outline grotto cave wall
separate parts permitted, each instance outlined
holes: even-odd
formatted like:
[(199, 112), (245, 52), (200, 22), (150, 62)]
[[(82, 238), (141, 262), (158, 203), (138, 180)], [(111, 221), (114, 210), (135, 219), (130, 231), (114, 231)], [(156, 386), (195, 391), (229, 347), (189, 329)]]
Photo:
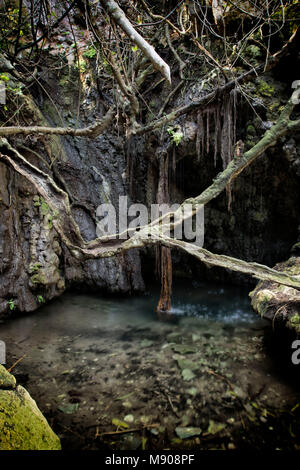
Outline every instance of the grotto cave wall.
[[(0, 314), (6, 314), (15, 310), (28, 312), (35, 309), (47, 301), (63, 293), (67, 287), (110, 292), (130, 292), (143, 289), (144, 285), (141, 275), (139, 254), (134, 251), (109, 259), (78, 262), (61, 243), (52, 225), (52, 217), (48, 205), (38, 195), (26, 179), (15, 173), (1, 162), (0, 164)], [(60, 137), (31, 137), (14, 139), (14, 145), (30, 162), (44, 171), (49, 172), (60, 187), (68, 192), (74, 218), (78, 223), (84, 238), (90, 240), (96, 237), (96, 226), (95, 211), (100, 204), (112, 202), (118, 208), (118, 196), (126, 194), (125, 168), (126, 162), (122, 138), (109, 131), (95, 139)], [(47, 56), (44, 60), (40, 79), (44, 92), (39, 88), (32, 89), (32, 96), (24, 96), (24, 106), (21, 118), (25, 124), (61, 125), (83, 127), (90, 125), (102, 110), (96, 83), (90, 75), (86, 73), (86, 88), (81, 89), (76, 71), (68, 68), (66, 73), (51, 72), (51, 59)], [(79, 106), (80, 119), (76, 119)]]
[[(118, 208), (118, 195), (128, 195), (133, 202), (156, 203), (159, 168), (159, 158), (163, 151), (169, 154), (170, 201), (180, 203), (185, 198), (200, 194), (224, 167), (220, 152), (214, 150), (214, 124), (212, 118), (206, 138), (210, 143), (208, 152), (206, 143), (200, 154), (197, 142), (199, 129), (199, 114), (181, 117), (173, 123), (151, 134), (126, 140), (124, 124), (126, 117), (118, 115), (117, 125), (92, 141), (86, 138), (29, 136), (14, 138), (13, 143), (30, 162), (52, 175), (57, 184), (69, 194), (73, 214), (85, 239), (90, 240), (96, 236), (95, 210), (99, 204), (111, 202)], [(78, 262), (61, 243), (53, 227), (49, 208), (27, 181), (0, 162), (0, 314), (7, 314), (13, 311), (30, 311), (62, 293), (69, 287), (115, 293), (125, 293), (144, 290), (143, 277), (152, 279), (155, 266), (153, 249), (129, 252), (116, 258)], [(290, 135), (283, 138), (241, 174), (232, 185), (230, 211), (228, 207), (228, 195), (222, 194), (205, 207), (205, 248), (217, 253), (222, 253), (271, 266), (288, 258), (292, 245), (299, 241), (300, 165), (299, 137)], [(57, 66), (59, 52), (56, 46), (53, 58), (50, 51), (42, 53), (39, 65), (39, 85), (33, 84), (20, 100), (22, 107), (19, 118), (20, 125), (42, 124), (56, 126), (84, 127), (94, 123), (115, 99), (108, 80), (97, 77), (95, 59), (86, 57), (79, 81), (78, 64), (62, 54), (61, 67)], [(290, 95), (295, 63), (292, 56), (283, 70), (277, 69), (248, 83), (244, 89), (249, 99), (239, 95), (236, 105), (236, 138), (242, 140), (246, 149), (254, 145), (277, 118), (281, 106), (285, 104)], [(249, 278), (217, 268), (210, 268), (178, 252), (173, 251), (174, 275), (199, 279), (218, 280), (224, 282), (249, 283)], [(200, 78), (202, 71), (200, 66), (192, 80), (168, 102), (165, 112), (188, 103), (210, 91), (211, 85), (204, 86)], [(168, 85), (163, 83), (144, 95), (148, 111), (140, 118), (147, 122), (157, 115), (170, 92)], [(181, 130), (183, 136), (178, 145), (172, 141), (168, 128)], [(54, 43), (65, 47), (69, 39), (59, 33)], [(143, 85), (145, 90), (150, 89), (154, 79), (151, 74)], [(173, 79), (175, 88), (179, 78), (175, 71)], [(17, 80), (11, 76), (12, 87), (18, 85)]]
[[(296, 135), (287, 135), (243, 171), (233, 183), (231, 187), (231, 195), (225, 192), (205, 206), (205, 236), (204, 247), (212, 252), (231, 256), (272, 266), (289, 258), (292, 247), (300, 238), (300, 138)], [(219, 151), (215, 163), (214, 126), (211, 117), (208, 137), (210, 141), (209, 152), (206, 151), (206, 141), (200, 158), (197, 151), (197, 114), (178, 120), (172, 126), (184, 135), (179, 144), (172, 143), (170, 138), (149, 136), (143, 148), (136, 141), (135, 150), (136, 154), (135, 161), (143, 162), (135, 165), (136, 178), (140, 184), (136, 185), (135, 198), (141, 201), (155, 202), (158, 174), (157, 155), (164, 151), (169, 153), (169, 168), (170, 196), (171, 202), (180, 202), (189, 197), (199, 195), (223, 169), (223, 163)], [(246, 88), (252, 96), (251, 102), (242, 95), (237, 99), (236, 122), (236, 140), (241, 140), (245, 150), (252, 147), (275, 121), (279, 109), (287, 100), (290, 93), (289, 85), (292, 79), (291, 63), (287, 62), (285, 80), (283, 80), (282, 70), (276, 69), (271, 73), (248, 84)], [(173, 250), (172, 254), (174, 275), (180, 277), (190, 277), (197, 280), (208, 280), (250, 285), (254, 285), (256, 281), (242, 274), (208, 266)], [(181, 106), (201, 94), (198, 83), (194, 83), (183, 97), (174, 101), (173, 106)], [(150, 278), (154, 267), (151, 253), (144, 251), (145, 260), (143, 264), (145, 276)], [(159, 101), (152, 100), (154, 111), (160, 107), (163, 100), (161, 96)], [(145, 173), (148, 182), (145, 186)]]

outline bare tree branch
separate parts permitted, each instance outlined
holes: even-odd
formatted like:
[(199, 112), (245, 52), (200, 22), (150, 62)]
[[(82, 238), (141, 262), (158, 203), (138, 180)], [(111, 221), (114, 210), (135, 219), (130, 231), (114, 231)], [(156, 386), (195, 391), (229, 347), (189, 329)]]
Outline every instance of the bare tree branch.
[(260, 72), (271, 69), (278, 64), (279, 60), (288, 53), (289, 49), (296, 43), (300, 34), (300, 27), (298, 27), (281, 49), (273, 55), (269, 57), (266, 69), (263, 63), (229, 81), (222, 86), (202, 97), (186, 105), (172, 111), (168, 114), (144, 126), (136, 127), (132, 130), (132, 133), (139, 135), (155, 130), (183, 115), (205, 107), (214, 101), (225, 93), (227, 93), (234, 89), (237, 83), (241, 84), (255, 76)]
[(22, 134), (25, 135), (36, 134), (59, 135), (68, 135), (78, 137), (85, 136), (91, 138), (95, 138), (104, 132), (107, 128), (112, 122), (115, 115), (115, 107), (109, 108), (109, 110), (101, 120), (97, 120), (94, 124), (88, 127), (80, 129), (75, 129), (68, 127), (67, 128), (61, 127), (56, 127), (32, 126), (26, 127), (14, 126), (0, 127), (0, 136), (8, 137), (14, 135)]
[(204, 263), (215, 266), (221, 267), (249, 275), (257, 279), (264, 280), (273, 281), (293, 288), (300, 289), (300, 278), (296, 276), (291, 276), (288, 274), (283, 272), (279, 272), (272, 268), (253, 262), (249, 262), (224, 255), (215, 254), (203, 248), (199, 248), (198, 246), (179, 240), (165, 237), (160, 240), (161, 244), (170, 248), (178, 248), (188, 253)]
[(107, 11), (114, 20), (123, 30), (126, 34), (143, 52), (149, 59), (152, 63), (155, 68), (159, 70), (169, 83), (171, 83), (171, 77), (170, 68), (166, 62), (159, 56), (155, 50), (134, 28), (126, 16), (123, 11), (114, 0), (102, 0), (102, 3)]

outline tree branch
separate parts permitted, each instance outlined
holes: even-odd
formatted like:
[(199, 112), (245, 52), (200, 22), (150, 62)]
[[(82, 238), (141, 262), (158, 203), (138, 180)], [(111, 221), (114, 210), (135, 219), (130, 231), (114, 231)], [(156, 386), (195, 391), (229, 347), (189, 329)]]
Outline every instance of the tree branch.
[(300, 277), (290, 275), (284, 272), (280, 272), (266, 266), (253, 262), (249, 262), (224, 255), (215, 254), (203, 248), (199, 248), (198, 246), (179, 240), (165, 237), (160, 240), (161, 244), (170, 248), (178, 248), (188, 253), (204, 263), (215, 266), (221, 267), (249, 275), (257, 279), (271, 281), (298, 289), (300, 289)]
[(0, 127), (0, 136), (4, 137), (21, 134), (26, 135), (34, 134), (61, 135), (68, 135), (78, 137), (85, 136), (91, 138), (95, 138), (104, 132), (107, 128), (112, 122), (115, 115), (115, 107), (109, 108), (109, 110), (101, 120), (97, 120), (94, 124), (88, 127), (80, 129), (74, 129), (69, 127), (65, 128), (61, 127), (54, 127), (32, 126), (26, 127), (14, 126)]
[(169, 83), (171, 83), (171, 78), (170, 69), (167, 63), (159, 56), (155, 50), (134, 28), (126, 16), (123, 11), (114, 0), (102, 0), (102, 3), (109, 14), (114, 20), (123, 30), (128, 37), (138, 46), (149, 59), (152, 63), (155, 68), (159, 70)]
[(273, 55), (269, 57), (268, 63), (266, 69), (263, 63), (257, 66), (235, 78), (229, 81), (222, 86), (193, 102), (174, 110), (165, 116), (153, 121), (147, 125), (133, 128), (132, 133), (137, 135), (141, 135), (161, 127), (171, 121), (173, 121), (182, 115), (192, 112), (201, 108), (205, 108), (210, 103), (214, 101), (224, 94), (229, 92), (234, 89), (237, 83), (241, 84), (248, 80), (253, 76), (257, 76), (259, 72), (268, 71), (278, 64), (279, 60), (288, 53), (289, 49), (297, 43), (300, 33), (300, 27), (298, 27), (281, 49)]

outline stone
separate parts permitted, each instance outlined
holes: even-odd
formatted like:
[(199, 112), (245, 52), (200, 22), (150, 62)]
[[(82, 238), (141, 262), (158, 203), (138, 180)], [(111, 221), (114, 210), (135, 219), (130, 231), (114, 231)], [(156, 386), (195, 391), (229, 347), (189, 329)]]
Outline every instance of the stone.
[(14, 389), (16, 386), (16, 381), (15, 377), (6, 370), (5, 367), (4, 367), (0, 365), (0, 389), (9, 389), (7, 388)]
[(184, 439), (189, 438), (200, 435), (202, 431), (201, 428), (197, 427), (176, 427), (175, 431), (177, 435), (180, 439)]
[(60, 440), (50, 427), (46, 419), (38, 408), (36, 403), (22, 386), (16, 386), (14, 377), (6, 371), (3, 366), (0, 366), (0, 376), (10, 389), (0, 389), (0, 427), (1, 431), (0, 438), (0, 450), (61, 450)]

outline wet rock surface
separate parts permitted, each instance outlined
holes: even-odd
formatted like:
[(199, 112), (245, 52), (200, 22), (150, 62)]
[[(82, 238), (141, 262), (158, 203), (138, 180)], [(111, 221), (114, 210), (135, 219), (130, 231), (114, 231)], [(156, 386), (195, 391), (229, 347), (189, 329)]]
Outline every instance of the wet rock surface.
[[(62, 294), (68, 286), (76, 284), (77, 288), (110, 292), (122, 292), (139, 291), (145, 288), (141, 274), (139, 253), (135, 251), (109, 259), (79, 261), (65, 248), (53, 227), (52, 219), (54, 215), (48, 205), (27, 180), (0, 162), (0, 314), (9, 314), (14, 311), (25, 312), (33, 311), (46, 302)], [(122, 139), (112, 130), (94, 139), (59, 137), (41, 137), (31, 136), (26, 139), (16, 139), (14, 145), (28, 161), (50, 175), (57, 182), (58, 186), (68, 193), (73, 216), (80, 228), (83, 238), (88, 241), (96, 237), (96, 209), (102, 203), (112, 203), (118, 210), (118, 196), (128, 194), (124, 173), (126, 169), (126, 158)], [(61, 77), (47, 69), (47, 75), (40, 77), (46, 89), (45, 96), (35, 89), (32, 96), (21, 96), (25, 121), (36, 125), (83, 127), (88, 126), (103, 114), (102, 106), (97, 97), (95, 83), (92, 95), (82, 101), (80, 119), (75, 119), (78, 102), (78, 97), (74, 88), (74, 72), (76, 82), (78, 77), (72, 68), (66, 68)], [(48, 57), (47, 67), (52, 62)]]
[[(287, 327), (295, 337), (300, 334), (300, 293), (298, 290), (272, 282), (260, 282), (254, 290), (250, 294), (253, 309), (263, 318), (271, 320), (274, 328), (280, 328)], [(279, 271), (283, 271), (296, 277), (300, 275), (300, 258), (296, 256), (293, 256), (283, 263), (279, 263), (273, 268)]]

